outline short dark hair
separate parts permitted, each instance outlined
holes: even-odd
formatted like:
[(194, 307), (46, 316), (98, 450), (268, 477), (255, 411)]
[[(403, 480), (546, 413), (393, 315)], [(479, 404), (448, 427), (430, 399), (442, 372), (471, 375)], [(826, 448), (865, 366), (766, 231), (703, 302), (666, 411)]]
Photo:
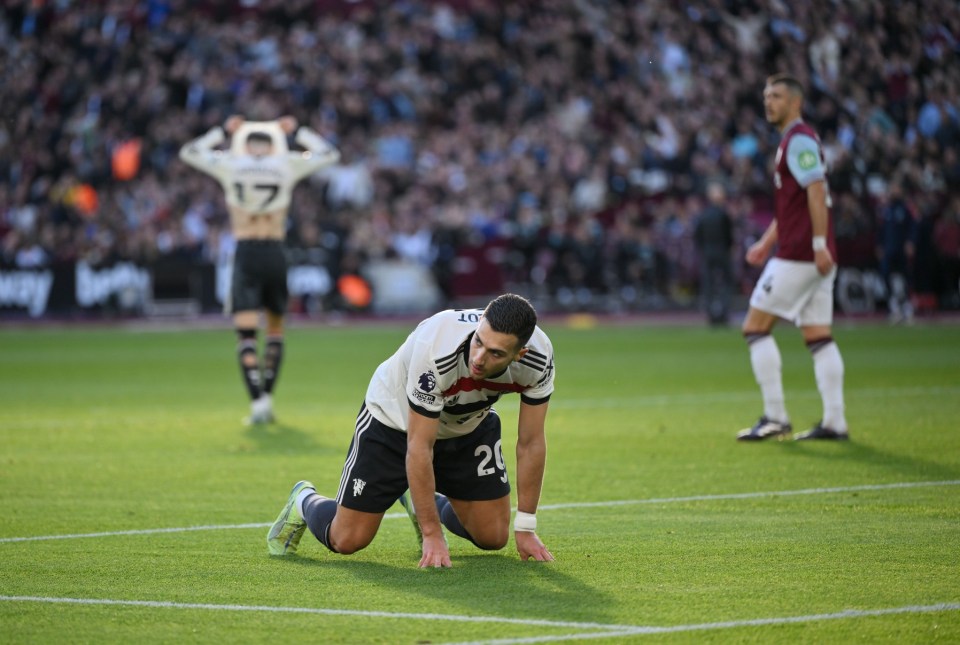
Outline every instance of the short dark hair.
[(499, 296), (490, 302), (484, 311), (484, 317), (492, 330), (499, 333), (514, 335), (519, 339), (519, 347), (524, 347), (531, 337), (537, 324), (537, 314), (531, 303), (526, 299), (518, 295), (507, 293)]
[(797, 78), (787, 73), (778, 73), (772, 75), (767, 78), (767, 84), (770, 85), (782, 84), (787, 86), (788, 90), (802, 98), (804, 95), (804, 90), (803, 86)]
[(264, 132), (259, 132), (255, 131), (247, 135), (246, 142), (247, 144), (256, 143), (264, 143), (272, 145), (273, 141), (272, 137), (268, 134)]

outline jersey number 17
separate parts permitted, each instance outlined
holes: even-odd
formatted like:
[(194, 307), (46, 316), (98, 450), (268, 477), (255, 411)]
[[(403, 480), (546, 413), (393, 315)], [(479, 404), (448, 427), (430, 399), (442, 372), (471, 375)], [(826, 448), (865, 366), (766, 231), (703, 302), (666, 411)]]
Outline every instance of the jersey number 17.
[(234, 187), (238, 201), (247, 206), (247, 196), (253, 199), (261, 194), (266, 194), (259, 205), (254, 207), (258, 210), (265, 210), (270, 203), (274, 200), (279, 192), (279, 184), (274, 184), (260, 183), (251, 185), (248, 190), (242, 182), (235, 182)]

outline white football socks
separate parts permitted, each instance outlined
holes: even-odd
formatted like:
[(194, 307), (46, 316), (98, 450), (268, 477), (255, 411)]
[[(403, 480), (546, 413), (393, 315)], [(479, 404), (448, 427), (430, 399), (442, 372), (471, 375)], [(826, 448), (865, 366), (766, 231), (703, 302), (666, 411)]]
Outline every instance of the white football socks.
[(836, 343), (831, 341), (815, 350), (812, 355), (816, 380), (823, 404), (823, 416), (822, 425), (838, 432), (847, 432), (847, 426), (844, 410), (844, 399), (843, 388), (844, 366), (843, 360)]
[(764, 414), (769, 420), (786, 423), (789, 419), (785, 406), (785, 400), (782, 382), (782, 360), (778, 346), (773, 336), (767, 335), (749, 344), (751, 363), (756, 380), (761, 390), (764, 406)]
[(316, 490), (312, 488), (304, 488), (298, 495), (295, 502), (295, 507), (302, 520), (306, 520), (303, 505), (307, 497), (316, 494)]

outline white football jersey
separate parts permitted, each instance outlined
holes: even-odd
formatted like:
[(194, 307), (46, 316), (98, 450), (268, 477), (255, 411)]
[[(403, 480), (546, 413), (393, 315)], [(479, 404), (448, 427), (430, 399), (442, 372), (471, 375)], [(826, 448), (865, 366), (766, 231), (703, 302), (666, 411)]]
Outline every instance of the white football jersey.
[(382, 363), (374, 373), (366, 394), (366, 405), (376, 419), (390, 427), (407, 432), (410, 408), (425, 416), (440, 419), (439, 440), (465, 435), (474, 430), (504, 393), (515, 392), (520, 394), (523, 402), (534, 405), (546, 403), (554, 390), (554, 363), (552, 343), (538, 326), (527, 345), (528, 351), (519, 361), (512, 362), (504, 372), (494, 377), (477, 381), (471, 377), (467, 361), (472, 338), (483, 313), (482, 309), (442, 311), (421, 322), (394, 355)]
[(296, 136), (296, 142), (305, 148), (307, 152), (287, 152), (285, 144), (281, 153), (258, 157), (252, 155), (214, 150), (224, 139), (223, 130), (218, 127), (183, 146), (180, 152), (181, 159), (193, 167), (214, 177), (221, 184), (227, 204), (241, 209), (252, 216), (289, 208), (294, 187), (303, 178), (339, 160), (339, 152), (320, 135), (306, 127), (300, 127)]

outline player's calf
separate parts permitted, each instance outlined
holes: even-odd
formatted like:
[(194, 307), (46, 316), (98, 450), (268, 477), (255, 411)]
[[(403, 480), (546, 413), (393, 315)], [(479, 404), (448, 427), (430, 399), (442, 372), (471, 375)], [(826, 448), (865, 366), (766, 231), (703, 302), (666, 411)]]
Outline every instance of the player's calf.
[(241, 374), (248, 391), (251, 401), (257, 400), (262, 394), (260, 368), (257, 353), (257, 331), (253, 329), (243, 329), (237, 328), (238, 341), (237, 350)]
[(275, 387), (278, 378), (283, 357), (284, 341), (282, 336), (272, 335), (268, 335), (264, 349), (263, 372), (263, 391), (268, 394), (272, 393)]

